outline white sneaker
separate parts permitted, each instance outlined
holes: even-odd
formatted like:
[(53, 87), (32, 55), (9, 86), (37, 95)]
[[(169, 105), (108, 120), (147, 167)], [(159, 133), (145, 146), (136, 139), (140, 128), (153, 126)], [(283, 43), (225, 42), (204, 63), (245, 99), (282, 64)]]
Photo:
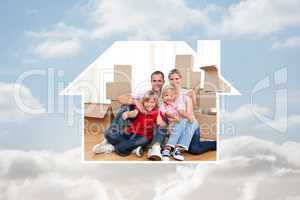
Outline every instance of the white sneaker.
[(170, 161), (170, 155), (171, 157), (170, 150), (166, 149), (164, 151), (163, 149), (162, 156), (162, 160), (165, 161)]
[(161, 161), (162, 159), (161, 148), (159, 144), (154, 144), (150, 150), (149, 148), (148, 155), (148, 159), (155, 161)]
[(142, 147), (143, 146), (138, 146), (137, 148), (132, 151), (132, 153), (137, 155), (137, 157), (142, 157), (144, 155), (144, 151)]
[(101, 144), (96, 144), (93, 148), (92, 150), (94, 154), (102, 154), (100, 153), (108, 154), (112, 153), (115, 149), (113, 145), (108, 143), (99, 143)]
[(180, 161), (184, 161), (184, 157), (181, 151), (181, 149), (177, 148), (175, 148), (175, 149), (172, 153), (173, 158), (176, 160)]

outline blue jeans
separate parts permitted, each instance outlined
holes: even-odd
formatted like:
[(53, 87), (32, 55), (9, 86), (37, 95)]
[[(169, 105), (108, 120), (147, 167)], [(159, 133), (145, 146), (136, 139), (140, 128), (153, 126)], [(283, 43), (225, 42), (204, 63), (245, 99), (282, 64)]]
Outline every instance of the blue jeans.
[(216, 150), (217, 145), (216, 141), (200, 141), (200, 130), (198, 127), (195, 131), (189, 147), (188, 152), (192, 154), (197, 155), (210, 151), (212, 151)]
[[(215, 142), (217, 141), (200, 141), (200, 137), (201, 135), (199, 127), (194, 131), (189, 147), (188, 152), (192, 154), (197, 155), (210, 151), (216, 150), (217, 143)], [(154, 131), (154, 136), (152, 141), (152, 145), (156, 143), (161, 145), (162, 149), (165, 146), (167, 137), (167, 129), (165, 128), (160, 127), (156, 127)]]
[(130, 120), (123, 120), (122, 118), (122, 114), (127, 111), (132, 110), (132, 106), (121, 106), (112, 122), (110, 126), (105, 133), (105, 137), (110, 144), (114, 145), (115, 149), (118, 154), (122, 156), (126, 156), (130, 154), (132, 150), (139, 146), (145, 146), (148, 144), (148, 140), (143, 136), (136, 135), (128, 133), (124, 131), (124, 128), (130, 124)]
[(119, 135), (109, 135), (111, 134), (106, 135), (106, 138), (109, 143), (113, 145), (114, 145), (116, 153), (122, 156), (127, 156), (131, 154), (132, 150), (133, 150), (139, 146), (146, 147), (148, 144), (149, 143), (146, 137), (139, 135), (138, 135), (122, 132), (121, 131)]
[(196, 121), (190, 122), (186, 119), (181, 119), (179, 122), (175, 123), (166, 145), (173, 147), (178, 146), (182, 147), (186, 150), (188, 150), (189, 146), (193, 136), (194, 131), (195, 131), (198, 126), (198, 124)]

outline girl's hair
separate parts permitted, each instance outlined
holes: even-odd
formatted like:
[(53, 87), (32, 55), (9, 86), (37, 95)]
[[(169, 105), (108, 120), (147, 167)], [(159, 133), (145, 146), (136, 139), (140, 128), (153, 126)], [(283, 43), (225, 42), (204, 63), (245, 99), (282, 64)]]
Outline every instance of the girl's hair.
[(181, 78), (182, 76), (179, 70), (177, 69), (173, 69), (169, 72), (168, 77), (170, 80), (171, 75), (176, 74)]
[(170, 90), (174, 92), (175, 94), (176, 90), (175, 87), (169, 84), (169, 85), (164, 86), (162, 92), (162, 96), (164, 96), (166, 92), (170, 91)]
[(147, 91), (143, 97), (141, 101), (141, 102), (143, 106), (144, 102), (147, 102), (151, 100), (152, 99), (154, 99), (156, 103), (156, 108), (158, 105), (158, 96), (153, 92), (155, 91), (149, 90), (151, 91)]

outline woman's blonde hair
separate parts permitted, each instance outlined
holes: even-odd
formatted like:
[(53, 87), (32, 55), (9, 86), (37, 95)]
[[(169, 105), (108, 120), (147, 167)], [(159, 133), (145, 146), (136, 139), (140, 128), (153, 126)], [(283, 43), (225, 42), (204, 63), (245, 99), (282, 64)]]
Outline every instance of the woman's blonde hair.
[(177, 69), (173, 69), (169, 72), (168, 77), (170, 80), (171, 75), (176, 74), (181, 78), (182, 77), (181, 72)]

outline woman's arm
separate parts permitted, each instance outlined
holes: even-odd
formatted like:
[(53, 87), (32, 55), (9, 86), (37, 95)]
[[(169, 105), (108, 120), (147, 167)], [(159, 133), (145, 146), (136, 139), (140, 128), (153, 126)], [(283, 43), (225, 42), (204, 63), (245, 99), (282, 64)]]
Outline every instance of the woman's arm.
[(192, 89), (187, 92), (188, 97), (192, 100), (192, 104), (193, 108), (197, 108), (198, 107), (197, 103), (196, 94), (194, 89)]

